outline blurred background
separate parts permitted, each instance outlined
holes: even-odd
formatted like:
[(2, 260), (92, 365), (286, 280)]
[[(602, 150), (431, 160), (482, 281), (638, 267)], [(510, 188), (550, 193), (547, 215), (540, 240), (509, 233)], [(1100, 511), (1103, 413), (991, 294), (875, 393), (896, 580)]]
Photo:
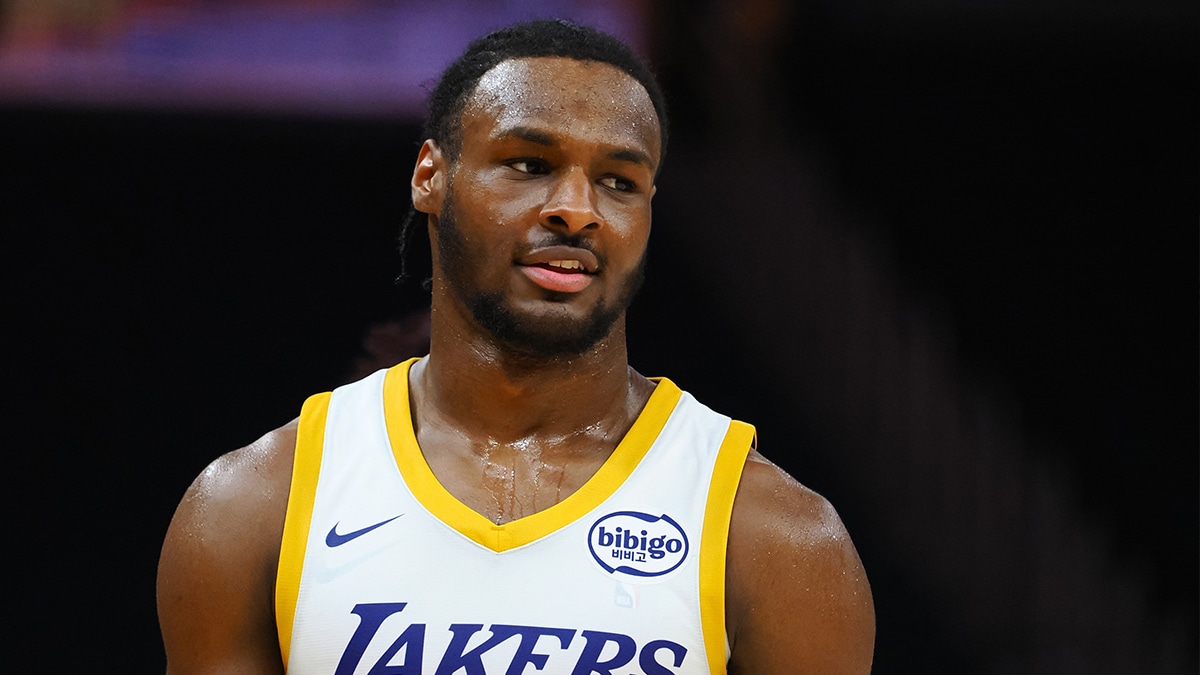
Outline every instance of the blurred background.
[(757, 424), (762, 452), (837, 505), (868, 569), (878, 610), (877, 673), (1197, 673), (1197, 312), (1197, 4), (1173, 0), (643, 1), (124, 0), (7, 0), (0, 14), (0, 221), (12, 526), (6, 547), (16, 631), (4, 660), (95, 672), (162, 672), (164, 661), (153, 604), (157, 551), (178, 498), (208, 461), (295, 417), (305, 397), (424, 350), (426, 295), (416, 283), (398, 286), (397, 228), (405, 210), (425, 91), (469, 39), (514, 20), (563, 15), (628, 39), (653, 63), (668, 92), (675, 130), (658, 191), (647, 285), (631, 313), (631, 361), (645, 375), (667, 375), (717, 409)]

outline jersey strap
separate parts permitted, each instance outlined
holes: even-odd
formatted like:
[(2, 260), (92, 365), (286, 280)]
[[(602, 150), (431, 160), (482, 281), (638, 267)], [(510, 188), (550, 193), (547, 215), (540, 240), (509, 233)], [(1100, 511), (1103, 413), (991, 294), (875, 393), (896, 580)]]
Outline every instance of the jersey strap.
[(288, 661), (308, 534), (310, 528), (324, 444), (325, 428), (331, 393), (327, 392), (310, 397), (304, 404), (299, 420), (292, 476), (279, 559), (275, 593), (276, 621), (282, 657), (286, 669)]
[(725, 580), (728, 534), (734, 500), (747, 456), (754, 443), (755, 431), (753, 426), (733, 419), (720, 447), (715, 463), (705, 511), (700, 550), (699, 586), (701, 591), (700, 604), (701, 621), (710, 674), (725, 674), (728, 657), (728, 644), (725, 626)]

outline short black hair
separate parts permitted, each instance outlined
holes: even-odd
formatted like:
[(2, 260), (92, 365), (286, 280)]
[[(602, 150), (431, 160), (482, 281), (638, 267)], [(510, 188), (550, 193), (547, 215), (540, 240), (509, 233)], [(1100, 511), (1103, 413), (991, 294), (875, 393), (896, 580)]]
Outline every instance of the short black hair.
[[(661, 88), (648, 66), (625, 43), (606, 33), (562, 19), (545, 19), (514, 24), (472, 41), (460, 56), (446, 68), (428, 99), (428, 112), (423, 129), (423, 138), (433, 140), (452, 163), (456, 160), (461, 149), (462, 115), (481, 78), (498, 64), (514, 59), (542, 57), (559, 57), (604, 63), (614, 66), (639, 82), (648, 94), (657, 116), (660, 129), (659, 168), (666, 153), (669, 127), (665, 98)], [(419, 222), (424, 222), (412, 206), (401, 227), (399, 247), (401, 256), (401, 282), (406, 278), (408, 247)]]
[(660, 155), (665, 154), (668, 132), (668, 121), (665, 100), (659, 85), (648, 67), (627, 45), (611, 35), (561, 19), (520, 22), (472, 41), (461, 56), (448, 66), (430, 95), (428, 102), (428, 113), (424, 127), (424, 137), (435, 141), (448, 159), (455, 160), (461, 148), (461, 121), (465, 107), (483, 75), (501, 63), (513, 59), (540, 57), (559, 57), (610, 64), (637, 80), (648, 93), (659, 121), (661, 138)]

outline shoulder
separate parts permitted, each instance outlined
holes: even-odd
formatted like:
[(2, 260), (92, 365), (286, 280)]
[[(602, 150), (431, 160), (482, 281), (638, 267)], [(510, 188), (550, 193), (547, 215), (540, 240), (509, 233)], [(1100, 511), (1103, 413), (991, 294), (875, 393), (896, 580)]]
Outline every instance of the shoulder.
[(170, 672), (205, 672), (222, 667), (274, 664), (279, 658), (274, 625), (273, 588), (287, 503), (296, 435), (296, 421), (267, 434), (251, 445), (219, 457), (200, 473), (183, 496), (166, 535), (160, 558), (157, 583), (159, 616)]
[(206, 545), (215, 546), (230, 538), (236, 539), (251, 534), (250, 530), (259, 530), (278, 518), (281, 529), (290, 486), (292, 462), (295, 448), (297, 423), (294, 421), (265, 435), (250, 445), (218, 457), (203, 470), (188, 488), (175, 514), (175, 520), (183, 520), (189, 527), (189, 532), (198, 535)]
[(730, 664), (731, 672), (762, 673), (867, 673), (870, 669), (874, 638), (874, 610), (869, 585), (857, 552), (836, 510), (825, 498), (801, 484), (754, 450), (747, 458), (731, 518), (727, 564), (727, 625), (733, 652)]
[(812, 546), (826, 546), (844, 541), (844, 528), (833, 506), (822, 496), (803, 485), (756, 450), (751, 450), (746, 460), (735, 501), (732, 528), (735, 534), (746, 536), (752, 541), (764, 542), (780, 536), (786, 536), (787, 540)]

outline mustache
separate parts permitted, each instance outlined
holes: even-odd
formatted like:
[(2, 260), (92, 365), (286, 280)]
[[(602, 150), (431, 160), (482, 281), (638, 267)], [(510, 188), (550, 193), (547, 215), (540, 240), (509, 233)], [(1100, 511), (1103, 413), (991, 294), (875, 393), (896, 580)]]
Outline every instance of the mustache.
[(606, 263), (606, 256), (595, 248), (594, 242), (587, 235), (571, 235), (555, 232), (547, 232), (536, 240), (525, 244), (521, 246), (518, 255), (523, 255), (535, 250), (556, 246), (564, 246), (586, 250), (596, 256), (602, 266)]

